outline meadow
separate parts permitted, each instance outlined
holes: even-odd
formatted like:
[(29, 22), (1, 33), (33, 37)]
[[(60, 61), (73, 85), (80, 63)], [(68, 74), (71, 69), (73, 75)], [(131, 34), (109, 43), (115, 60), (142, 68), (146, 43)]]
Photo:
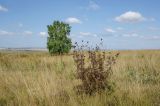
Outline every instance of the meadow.
[(160, 106), (160, 50), (137, 50), (133, 51), (112, 51), (113, 53), (120, 52), (120, 56), (117, 58), (117, 62), (113, 67), (113, 72), (109, 81), (113, 82), (113, 92), (104, 91), (104, 93), (92, 95), (93, 96), (83, 95), (77, 95), (73, 88), (81, 82), (75, 78), (76, 70), (72, 55), (55, 56), (51, 56), (46, 52), (22, 52), (14, 51), (16, 52), (2, 51), (0, 53), (0, 106)]

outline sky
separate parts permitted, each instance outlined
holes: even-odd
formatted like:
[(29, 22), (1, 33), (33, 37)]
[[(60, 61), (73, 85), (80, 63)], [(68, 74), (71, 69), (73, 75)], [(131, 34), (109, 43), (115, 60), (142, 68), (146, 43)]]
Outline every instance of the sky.
[(71, 25), (71, 32), (69, 37), (71, 38), (73, 42), (89, 41), (91, 45), (99, 44), (101, 37), (103, 40), (103, 48), (106, 49), (160, 49), (160, 12), (159, 14), (160, 6), (160, 0), (0, 0), (0, 48), (21, 48), (25, 47), (40, 48), (46, 48), (47, 38), (48, 34), (47, 29), (47, 25), (50, 25), (56, 20), (62, 21)]

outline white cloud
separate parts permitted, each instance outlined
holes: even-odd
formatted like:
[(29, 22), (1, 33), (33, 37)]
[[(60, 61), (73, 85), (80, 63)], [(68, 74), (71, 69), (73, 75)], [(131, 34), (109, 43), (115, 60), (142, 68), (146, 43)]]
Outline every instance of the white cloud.
[(85, 36), (93, 35), (89, 32), (80, 32), (80, 35)]
[(23, 34), (26, 35), (32, 35), (34, 33), (31, 31), (24, 31)]
[(136, 33), (132, 33), (131, 36), (133, 37), (137, 37), (140, 36)]
[(97, 37), (97, 34), (89, 32), (81, 32), (79, 33), (81, 37), (87, 36), (96, 37)]
[(121, 27), (117, 27), (117, 30), (123, 30), (125, 29)]
[(153, 36), (141, 36), (139, 37), (147, 40), (160, 40), (160, 36), (155, 35)]
[(136, 33), (131, 33), (129, 34), (124, 34), (121, 36), (126, 37), (136, 37), (140, 36)]
[(116, 21), (121, 22), (133, 23), (143, 21), (146, 19), (138, 12), (130, 11), (127, 12), (115, 18)]
[(23, 24), (21, 23), (18, 24), (19, 27), (23, 27)]
[(40, 32), (40, 34), (39, 32), (40, 36), (44, 37), (48, 35), (47, 34), (46, 32)]
[(116, 31), (110, 28), (105, 28), (105, 31), (111, 33), (115, 33)]
[(7, 8), (1, 5), (0, 6), (0, 11), (7, 12), (9, 10)]
[(151, 26), (147, 29), (154, 31), (159, 31), (160, 29), (159, 27), (153, 27)]
[(32, 31), (28, 31), (16, 32), (12, 32), (4, 30), (0, 30), (0, 35), (4, 35), (2, 36), (6, 35), (4, 36), (15, 35), (33, 35), (33, 32)]
[(94, 38), (95, 37), (99, 36), (97, 34), (93, 34)]
[(151, 38), (156, 39), (160, 39), (160, 36), (154, 36)]
[(0, 35), (14, 35), (14, 33), (13, 32), (9, 32), (4, 30), (0, 30)]
[(152, 40), (160, 40), (160, 36), (154, 35), (155, 36), (144, 37), (145, 39)]
[(100, 9), (100, 6), (96, 3), (92, 1), (90, 1), (87, 9), (94, 10), (96, 10)]
[(160, 40), (160, 36), (153, 36), (152, 39), (155, 40)]
[(65, 22), (71, 24), (81, 24), (82, 22), (78, 19), (74, 17), (70, 17), (66, 19)]
[(156, 19), (152, 17), (153, 18), (148, 19), (151, 21), (156, 21)]
[(137, 33), (130, 33), (126, 34), (123, 34), (120, 36), (125, 37), (132, 38), (130, 37), (135, 38), (139, 38), (149, 40), (160, 40), (160, 36), (155, 35), (153, 36), (149, 36), (145, 35), (147, 36), (141, 35), (140, 35)]

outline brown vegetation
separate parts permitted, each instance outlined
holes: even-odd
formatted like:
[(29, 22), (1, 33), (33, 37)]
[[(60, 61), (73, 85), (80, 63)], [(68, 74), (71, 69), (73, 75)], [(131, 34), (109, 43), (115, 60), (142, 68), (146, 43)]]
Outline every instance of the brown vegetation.
[[(77, 79), (74, 75), (76, 74), (76, 66), (74, 65), (74, 61), (72, 57), (67, 55), (62, 57), (62, 62), (60, 56), (51, 56), (47, 53), (43, 52), (1, 52), (0, 55), (0, 106), (62, 106), (122, 106), (159, 106), (160, 102), (160, 50), (146, 50), (142, 51), (119, 51), (120, 55), (117, 60), (116, 64), (112, 68), (113, 72), (109, 79), (109, 82), (113, 82), (114, 92), (108, 95), (108, 89), (102, 93), (96, 93), (92, 96), (84, 95), (80, 96), (76, 94), (73, 88), (81, 84), (81, 80)], [(113, 51), (113, 55), (117, 53), (117, 51)], [(105, 52), (108, 53), (108, 51)]]

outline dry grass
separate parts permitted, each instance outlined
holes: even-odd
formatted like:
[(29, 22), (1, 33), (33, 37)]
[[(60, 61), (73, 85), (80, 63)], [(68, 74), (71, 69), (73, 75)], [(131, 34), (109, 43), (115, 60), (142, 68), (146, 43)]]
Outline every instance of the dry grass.
[(75, 78), (75, 73), (76, 67), (73, 60), (72, 56), (61, 56), (63, 57), (55, 56), (51, 57), (48, 53), (42, 52), (1, 52), (0, 55), (0, 106), (64, 106), (112, 106), (160, 106), (160, 51), (156, 50), (146, 50), (144, 51), (120, 51), (120, 55), (116, 63), (113, 68), (113, 73), (111, 77), (110, 81), (114, 83), (114, 92), (110, 94), (107, 91), (102, 94), (97, 94), (93, 96), (89, 96), (85, 95), (78, 96), (73, 89), (73, 87), (81, 83), (80, 81)]

